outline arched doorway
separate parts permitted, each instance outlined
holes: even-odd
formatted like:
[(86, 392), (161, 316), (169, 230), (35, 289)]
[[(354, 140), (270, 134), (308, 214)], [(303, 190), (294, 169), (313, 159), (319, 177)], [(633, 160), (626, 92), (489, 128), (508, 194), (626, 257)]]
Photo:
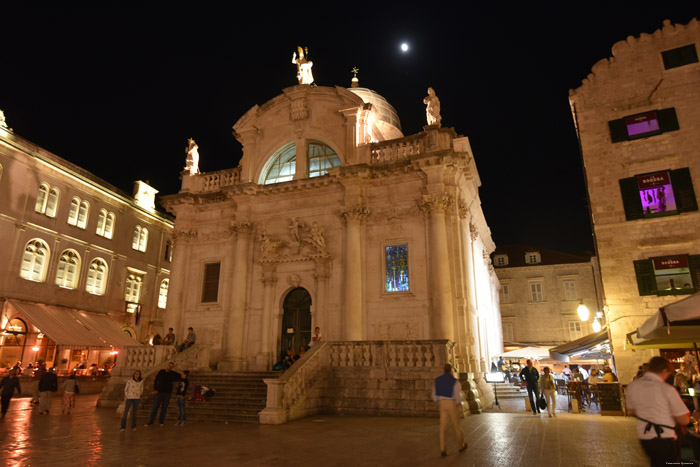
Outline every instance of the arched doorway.
[(311, 297), (307, 290), (301, 287), (299, 287), (290, 291), (285, 298), (283, 306), (284, 310), (282, 322), (282, 335), (281, 344), (282, 359), (286, 354), (287, 349), (294, 349), (297, 353), (300, 349), (301, 345), (307, 346), (311, 338), (311, 316), (310, 309), (312, 302)]

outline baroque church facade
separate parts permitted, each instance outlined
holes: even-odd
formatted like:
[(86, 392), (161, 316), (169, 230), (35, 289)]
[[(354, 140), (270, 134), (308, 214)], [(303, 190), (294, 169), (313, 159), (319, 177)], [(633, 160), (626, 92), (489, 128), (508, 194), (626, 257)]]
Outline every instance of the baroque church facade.
[(477, 374), (487, 371), (490, 360), (502, 351), (498, 282), (489, 256), (495, 247), (481, 208), (478, 190), (481, 183), (468, 139), (434, 121), (418, 133), (404, 137), (396, 111), (383, 97), (370, 89), (299, 85), (284, 89), (281, 95), (249, 110), (234, 126), (234, 135), (244, 148), (239, 167), (207, 173), (198, 172), (191, 144), (180, 192), (163, 198), (166, 209), (175, 215), (173, 273), (164, 326), (182, 330), (193, 326), (199, 342), (211, 346), (211, 364), (222, 370), (269, 370), (289, 350), (308, 345), (313, 331), (318, 326), (323, 341), (407, 341), (445, 339), (454, 343), (454, 362), (458, 371)]

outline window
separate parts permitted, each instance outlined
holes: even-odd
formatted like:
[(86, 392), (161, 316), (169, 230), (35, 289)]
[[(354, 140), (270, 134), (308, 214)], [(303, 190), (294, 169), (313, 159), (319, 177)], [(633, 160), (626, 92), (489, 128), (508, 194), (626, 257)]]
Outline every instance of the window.
[(132, 244), (132, 249), (139, 251), (146, 252), (147, 246), (148, 236), (148, 232), (146, 228), (141, 226), (136, 226), (133, 237)]
[(576, 287), (576, 280), (564, 280), (563, 283), (565, 300), (573, 301), (574, 300), (578, 300), (577, 292)]
[(46, 211), (46, 207), (48, 196), (49, 189), (49, 185), (43, 184), (38, 189), (37, 197), (35, 205), (35, 211), (44, 214)]
[(45, 214), (49, 217), (56, 217), (58, 206), (59, 197), (59, 193), (58, 189), (54, 187), (50, 189), (46, 206)]
[(202, 303), (217, 302), (218, 300), (219, 279), (220, 273), (220, 263), (213, 263), (205, 264), (202, 291)]
[(96, 295), (104, 295), (105, 291), (108, 274), (108, 269), (107, 264), (102, 258), (95, 258), (89, 265), (86, 286), (86, 291), (91, 294)]
[(45, 279), (48, 263), (50, 251), (48, 245), (43, 241), (39, 239), (32, 239), (26, 245), (22, 260), (20, 275), (24, 279), (42, 283)]
[(169, 279), (164, 279), (160, 285), (158, 303), (158, 308), (165, 309), (167, 304), (167, 299), (169, 284)]
[(385, 246), (385, 292), (396, 292), (409, 291), (408, 249), (408, 245)]
[(503, 341), (506, 342), (515, 342), (514, 329), (513, 323), (507, 322), (503, 322), (502, 325), (503, 337)]
[(537, 264), (541, 262), (541, 257), (539, 252), (526, 252), (525, 255), (525, 262), (528, 264)]
[(676, 256), (655, 257), (633, 262), (640, 296), (651, 295), (663, 296), (668, 295), (674, 295), (693, 294), (698, 288), (698, 274), (700, 274), (700, 255), (680, 255)]
[(624, 117), (620, 119), (609, 121), (608, 123), (611, 135), (611, 139), (613, 143), (644, 138), (657, 135), (666, 132), (674, 131), (679, 129), (679, 125), (674, 107), (665, 109), (649, 111)]
[(101, 209), (98, 218), (97, 225), (96, 234), (102, 236), (106, 238), (111, 239), (113, 235), (115, 216), (113, 212), (108, 212), (104, 209)]
[(86, 228), (88, 217), (89, 207), (89, 203), (86, 201), (82, 201), (76, 197), (71, 200), (71, 205), (67, 222), (71, 225), (84, 229)]
[(164, 260), (167, 262), (172, 262), (173, 254), (173, 244), (171, 240), (167, 240), (166, 242), (165, 249)]
[(688, 168), (649, 173), (619, 180), (620, 187), (626, 220), (675, 215), (684, 212), (697, 211), (698, 207), (691, 176)]
[(503, 284), (501, 285), (500, 296), (500, 302), (505, 304), (510, 303), (511, 300), (510, 295), (510, 291), (509, 284)]
[(572, 341), (578, 339), (582, 337), (582, 331), (581, 322), (579, 321), (569, 321), (569, 324), (570, 338)]
[(540, 302), (544, 301), (543, 294), (543, 286), (542, 282), (530, 282), (530, 296), (531, 302)]
[(77, 288), (80, 269), (80, 258), (77, 252), (73, 250), (65, 250), (59, 258), (55, 284), (61, 287), (71, 289)]
[(661, 52), (662, 57), (665, 69), (670, 69), (698, 62), (698, 58), (697, 51), (694, 43), (681, 47)]
[(320, 142), (308, 142), (308, 158), (309, 170), (308, 168), (309, 177), (315, 177), (327, 174), (327, 170), (341, 165), (340, 160), (336, 152), (328, 146)]
[(281, 149), (274, 155), (270, 159), (263, 170), (262, 184), (270, 184), (283, 182), (293, 180), (296, 169), (296, 143), (290, 143)]
[(127, 276), (126, 283), (125, 301), (132, 303), (138, 303), (140, 299), (141, 290), (142, 286), (142, 276), (137, 274), (132, 273)]
[(71, 225), (76, 225), (77, 223), (80, 201), (78, 198), (73, 198), (72, 200), (67, 222)]
[(504, 254), (494, 255), (494, 261), (496, 266), (507, 266), (508, 264), (508, 255)]

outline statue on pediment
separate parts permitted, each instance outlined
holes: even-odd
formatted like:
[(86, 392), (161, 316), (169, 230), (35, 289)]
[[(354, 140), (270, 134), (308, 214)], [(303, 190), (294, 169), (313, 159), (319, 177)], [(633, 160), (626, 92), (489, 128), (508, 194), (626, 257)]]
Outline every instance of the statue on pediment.
[(292, 62), (297, 65), (297, 77), (299, 84), (312, 84), (314, 80), (312, 73), (313, 62), (307, 59), (308, 52), (308, 48), (303, 49), (300, 45), (297, 50), (299, 52), (294, 52)]
[(192, 138), (188, 138), (188, 145), (186, 151), (187, 156), (186, 159), (186, 165), (185, 170), (189, 171), (189, 175), (195, 175), (200, 173), (198, 166), (199, 161), (198, 146)]
[(428, 125), (440, 125), (441, 121), (440, 108), (440, 102), (435, 93), (432, 87), (429, 87), (427, 91), (429, 95), (424, 98), (423, 103), (426, 104), (426, 113), (427, 121)]

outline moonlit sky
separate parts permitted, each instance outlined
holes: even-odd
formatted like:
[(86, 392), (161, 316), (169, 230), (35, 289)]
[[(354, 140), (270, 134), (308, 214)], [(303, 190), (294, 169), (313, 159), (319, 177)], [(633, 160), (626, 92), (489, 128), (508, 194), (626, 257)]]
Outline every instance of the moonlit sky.
[(317, 85), (350, 87), (351, 69), (358, 66), (360, 85), (380, 92), (397, 110), (406, 136), (421, 131), (425, 121), (424, 95), (431, 85), (441, 101), (443, 124), (470, 138), (483, 185), (481, 191), (482, 206), (496, 244), (521, 243), (572, 252), (593, 250), (580, 157), (568, 101), (568, 90), (579, 86), (597, 60), (608, 57), (613, 43), (661, 28), (664, 18), (683, 24), (698, 14), (697, 2), (673, 2), (668, 6), (636, 8), (611, 5), (598, 8), (585, 4), (520, 2), (514, 6), (474, 7), (466, 2), (460, 6), (415, 7), (405, 4), (359, 8), (350, 4), (318, 8), (306, 5), (285, 11), (266, 5), (242, 14), (191, 6), (185, 9), (145, 7), (117, 8), (3, 8), (2, 57), (0, 72), (0, 107), (17, 134), (88, 170), (130, 193), (133, 180), (149, 180), (163, 195), (178, 192), (187, 138), (193, 137), (199, 146), (201, 171), (210, 171), (237, 166), (242, 148), (231, 134), (234, 123), (253, 105), (265, 102), (296, 82), (292, 55), (298, 44), (308, 48)]

